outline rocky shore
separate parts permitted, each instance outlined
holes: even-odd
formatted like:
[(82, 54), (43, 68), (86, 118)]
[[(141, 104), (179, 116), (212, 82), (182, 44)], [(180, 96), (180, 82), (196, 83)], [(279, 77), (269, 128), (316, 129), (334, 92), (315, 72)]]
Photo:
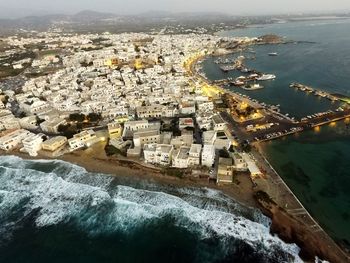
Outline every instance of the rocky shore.
[(299, 246), (301, 250), (299, 254), (301, 258), (307, 262), (314, 262), (315, 257), (335, 263), (349, 262), (349, 257), (337, 248), (333, 246), (310, 230), (304, 223), (290, 215), (282, 208), (277, 205), (265, 192), (259, 191), (254, 193), (254, 197), (260, 208), (264, 214), (271, 218), (272, 222), (271, 228), (271, 232), (278, 235), (283, 240), (288, 243), (295, 243)]

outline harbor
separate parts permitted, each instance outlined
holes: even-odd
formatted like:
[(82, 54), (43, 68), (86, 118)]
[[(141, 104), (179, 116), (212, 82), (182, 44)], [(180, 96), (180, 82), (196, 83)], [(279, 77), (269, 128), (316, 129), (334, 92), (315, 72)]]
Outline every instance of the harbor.
[[(350, 107), (337, 111), (331, 110), (303, 118), (303, 120), (298, 121), (285, 114), (280, 113), (278, 108), (273, 108), (264, 103), (261, 103), (246, 96), (227, 89), (227, 85), (231, 83), (232, 79), (225, 79), (213, 81), (208, 80), (204, 74), (200, 74), (196, 71), (195, 66), (198, 60), (194, 60), (189, 67), (189, 73), (210, 89), (213, 97), (219, 98), (223, 96), (230, 98), (236, 103), (243, 103), (254, 109), (262, 114), (262, 118), (242, 120), (237, 122), (233, 112), (229, 112), (225, 111), (221, 112), (222, 118), (228, 123), (228, 127), (237, 143), (246, 142), (251, 143), (253, 147), (252, 153), (256, 161), (261, 165), (261, 169), (266, 172), (266, 179), (257, 179), (256, 185), (270, 195), (277, 204), (286, 209), (287, 213), (297, 220), (300, 220), (317, 239), (322, 240), (343, 259), (348, 261), (349, 257), (329, 236), (319, 224), (314, 219), (271, 165), (263, 154), (259, 149), (259, 143), (269, 141), (307, 131), (323, 125), (332, 124), (337, 121), (350, 118)], [(269, 125), (265, 128), (251, 132), (247, 130), (248, 126), (261, 125), (265, 125), (272, 122), (275, 125)], [(306, 91), (324, 95), (326, 93), (315, 92), (312, 88), (304, 89)], [(278, 191), (274, 190), (277, 186)]]

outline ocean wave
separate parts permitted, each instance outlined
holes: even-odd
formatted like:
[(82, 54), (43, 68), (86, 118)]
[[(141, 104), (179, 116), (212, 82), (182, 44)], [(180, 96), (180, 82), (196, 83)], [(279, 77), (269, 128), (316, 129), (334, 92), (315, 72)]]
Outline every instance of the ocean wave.
[[(37, 229), (64, 223), (72, 223), (88, 235), (96, 236), (118, 232), (129, 234), (139, 229), (144, 228), (166, 218), (173, 224), (194, 234), (201, 240), (217, 239), (222, 255), (238, 250), (243, 245), (248, 246), (268, 258), (277, 258), (279, 262), (302, 262), (298, 256), (299, 248), (294, 244), (286, 244), (276, 236), (270, 234), (270, 220), (256, 210), (245, 208), (220, 192), (208, 188), (198, 189), (192, 188), (170, 189), (171, 195), (165, 191), (154, 191), (155, 185), (150, 186), (152, 190), (135, 188), (130, 186), (116, 185), (113, 177), (89, 173), (81, 167), (60, 161), (25, 161), (17, 157), (0, 157), (0, 235), (8, 238), (15, 227), (20, 227), (20, 222), (29, 214), (36, 210), (35, 223)], [(210, 260), (199, 257), (198, 262), (214, 262)], [(239, 243), (239, 247), (232, 245)]]

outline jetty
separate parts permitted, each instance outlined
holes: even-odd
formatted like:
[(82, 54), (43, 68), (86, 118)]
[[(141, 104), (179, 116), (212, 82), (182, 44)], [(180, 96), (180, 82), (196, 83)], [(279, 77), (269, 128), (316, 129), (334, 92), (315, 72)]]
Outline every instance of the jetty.
[(341, 98), (337, 96), (321, 90), (313, 88), (309, 86), (298, 83), (291, 83), (289, 87), (294, 88), (300, 91), (307, 92), (305, 93), (310, 93), (316, 96), (322, 97), (328, 99), (332, 101), (337, 101), (341, 100)]
[[(325, 242), (330, 250), (334, 251), (343, 262), (350, 262), (349, 255), (340, 248), (338, 244), (334, 241), (314, 219), (288, 186), (268, 161), (259, 148), (259, 142), (272, 140), (302, 132), (306, 130), (310, 130), (318, 126), (324, 125), (345, 119), (350, 118), (350, 107), (336, 111), (329, 111), (312, 115), (302, 119), (302, 121), (297, 121), (265, 104), (251, 99), (247, 96), (236, 93), (227, 89), (227, 84), (231, 83), (233, 79), (231, 78), (213, 81), (208, 80), (205, 76), (200, 74), (194, 70), (194, 66), (197, 62), (192, 60), (192, 64), (188, 67), (190, 75), (194, 77), (198, 83), (203, 83), (211, 86), (212, 93), (219, 97), (225, 94), (232, 97), (237, 101), (243, 102), (260, 111), (265, 117), (257, 120), (251, 120), (242, 123), (235, 121), (231, 113), (223, 110), (220, 114), (227, 124), (228, 129), (241, 141), (255, 142), (251, 153), (254, 159), (261, 165), (268, 176), (264, 179), (260, 179), (256, 186), (264, 190), (292, 217), (302, 222), (315, 237)], [(298, 83), (292, 83), (290, 87), (336, 101), (342, 98)], [(256, 124), (263, 125), (267, 123), (275, 123), (271, 128), (264, 130), (260, 130), (255, 133), (249, 132), (246, 129), (247, 125)], [(278, 188), (273, 187), (278, 185)]]

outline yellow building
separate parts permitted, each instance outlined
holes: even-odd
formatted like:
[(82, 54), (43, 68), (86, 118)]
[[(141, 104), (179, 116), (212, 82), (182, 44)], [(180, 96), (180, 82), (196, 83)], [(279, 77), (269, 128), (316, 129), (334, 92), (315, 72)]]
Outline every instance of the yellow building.
[(67, 138), (63, 136), (56, 136), (58, 137), (54, 137), (42, 143), (42, 149), (48, 151), (53, 152), (59, 149), (65, 145), (67, 144)]
[(120, 124), (116, 122), (114, 123), (112, 123), (108, 124), (108, 128), (109, 136), (112, 138), (117, 138), (122, 136), (122, 132), (123, 130)]
[(122, 124), (128, 121), (129, 121), (129, 117), (127, 116), (121, 116), (117, 117), (113, 120), (116, 122), (120, 124)]
[(115, 58), (113, 58), (105, 60), (105, 66), (110, 67), (117, 66), (119, 63), (119, 59)]

